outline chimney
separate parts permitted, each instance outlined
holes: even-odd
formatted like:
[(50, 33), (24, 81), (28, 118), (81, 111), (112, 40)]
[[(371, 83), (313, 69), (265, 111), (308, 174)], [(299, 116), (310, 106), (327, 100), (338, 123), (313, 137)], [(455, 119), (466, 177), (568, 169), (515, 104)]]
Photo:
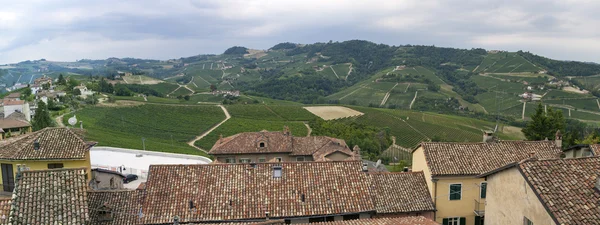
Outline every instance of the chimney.
[(486, 143), (492, 142), (494, 140), (493, 133), (492, 131), (484, 131), (483, 134), (483, 142)]
[(175, 225), (179, 225), (179, 217), (178, 216), (174, 216), (173, 219), (173, 224)]
[(269, 213), (267, 210), (265, 213), (266, 220), (269, 220)]
[(362, 170), (364, 172), (368, 172), (368, 164), (367, 163), (363, 163)]
[(223, 135), (221, 134), (219, 134), (219, 143), (222, 143)]
[(408, 167), (404, 167), (403, 170), (403, 172), (409, 172), (409, 171)]
[(560, 130), (557, 130), (557, 131), (555, 135), (555, 145), (560, 148), (562, 148), (562, 132), (561, 134)]
[(362, 160), (362, 155), (361, 157), (360, 149), (358, 145), (355, 145), (352, 150), (354, 153), (357, 160)]
[(529, 158), (535, 158), (536, 153), (534, 152), (530, 152), (529, 154)]
[(286, 124), (286, 127), (285, 125), (283, 131), (284, 135), (289, 136), (291, 133), (289, 128)]
[(35, 139), (33, 145), (34, 143), (34, 150), (39, 150), (40, 148), (40, 146), (39, 139)]

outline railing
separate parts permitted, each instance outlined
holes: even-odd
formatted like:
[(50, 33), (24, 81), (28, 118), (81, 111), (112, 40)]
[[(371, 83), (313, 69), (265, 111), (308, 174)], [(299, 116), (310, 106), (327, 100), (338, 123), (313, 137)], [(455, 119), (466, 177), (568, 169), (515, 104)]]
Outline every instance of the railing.
[(475, 208), (474, 212), (476, 216), (480, 216), (481, 217), (485, 215), (485, 199), (475, 199)]

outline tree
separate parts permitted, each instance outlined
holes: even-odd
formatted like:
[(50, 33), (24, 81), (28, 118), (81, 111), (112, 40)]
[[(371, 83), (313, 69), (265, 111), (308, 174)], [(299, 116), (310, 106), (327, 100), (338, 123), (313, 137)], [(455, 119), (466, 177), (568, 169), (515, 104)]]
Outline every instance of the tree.
[(213, 92), (217, 90), (217, 89), (216, 85), (212, 84), (211, 83), (210, 88), (211, 92)]
[(61, 85), (66, 85), (66, 81), (63, 75), (64, 74), (60, 74), (58, 80), (58, 84)]
[(31, 94), (32, 96), (32, 90), (30, 88), (26, 88), (21, 92), (22, 96), (23, 99), (27, 99)]
[(50, 83), (45, 83), (43, 84), (42, 85), (42, 89), (45, 90), (49, 90), (51, 86)]
[(554, 135), (558, 129), (564, 131), (566, 126), (566, 122), (561, 110), (554, 110), (549, 106), (547, 113), (544, 112), (544, 108), (540, 103), (537, 108), (535, 113), (531, 117), (531, 121), (527, 122), (526, 127), (522, 131), (528, 140), (535, 140), (554, 139)]
[(78, 89), (73, 89), (73, 93), (72, 91), (73, 95), (77, 96), (81, 95), (81, 93), (80, 89), (76, 88)]
[(47, 127), (51, 127), (54, 126), (54, 121), (51, 119), (49, 111), (46, 104), (42, 101), (38, 101), (38, 107), (35, 112), (35, 115), (32, 122), (32, 127), (34, 131), (37, 131)]
[(189, 95), (185, 95), (184, 98), (184, 100), (189, 101), (190, 100), (190, 96)]
[(588, 144), (588, 145), (592, 144), (596, 144), (600, 143), (600, 135), (597, 131), (592, 133), (587, 136), (586, 137), (586, 138), (582, 140), (577, 142), (577, 144)]

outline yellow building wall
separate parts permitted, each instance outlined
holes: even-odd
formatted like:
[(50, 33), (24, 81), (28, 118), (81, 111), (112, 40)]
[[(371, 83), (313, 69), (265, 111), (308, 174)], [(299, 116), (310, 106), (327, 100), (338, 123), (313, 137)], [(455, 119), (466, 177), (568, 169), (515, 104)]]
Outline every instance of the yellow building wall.
[[(442, 223), (444, 218), (455, 217), (465, 217), (467, 225), (473, 225), (475, 222), (475, 214), (476, 204), (475, 200), (480, 200), (480, 183), (486, 181), (482, 178), (462, 177), (456, 178), (439, 178), (434, 184), (437, 190), (436, 194), (437, 198), (434, 200), (437, 211), (435, 220), (440, 223)], [(462, 184), (462, 195), (460, 200), (450, 200), (450, 184)], [(484, 211), (485, 206), (479, 209)]]
[(434, 195), (434, 188), (431, 177), (431, 173), (427, 165), (423, 149), (422, 147), (417, 148), (412, 154), (412, 171), (416, 172), (421, 171), (423, 171), (428, 187), (430, 193), (433, 199)]
[(553, 225), (555, 223), (535, 194), (516, 167), (508, 170), (497, 173), (488, 177), (487, 203), (485, 223), (487, 225), (522, 224), (525, 216), (535, 224), (544, 224)]
[[(0, 160), (0, 163), (7, 164), (12, 164), (14, 177), (16, 178), (17, 169), (17, 165), (24, 165), (31, 170), (48, 170), (48, 164), (53, 163), (63, 163), (63, 168), (86, 168), (87, 178), (87, 182), (89, 183), (91, 176), (91, 165), (90, 156), (89, 152), (86, 152), (85, 158), (81, 160), (21, 160)], [(2, 173), (0, 173), (0, 191), (2, 191)]]

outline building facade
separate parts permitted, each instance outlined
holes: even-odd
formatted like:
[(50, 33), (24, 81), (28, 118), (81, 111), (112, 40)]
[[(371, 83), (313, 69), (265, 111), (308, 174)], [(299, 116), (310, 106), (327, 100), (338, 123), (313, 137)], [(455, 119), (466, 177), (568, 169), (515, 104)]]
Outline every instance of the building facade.
[(39, 170), (70, 168), (86, 168), (86, 175), (89, 182), (91, 169), (89, 149), (95, 144), (86, 142), (77, 134), (70, 129), (64, 128), (46, 128), (39, 131), (19, 136), (13, 139), (8, 139), (0, 142), (0, 178), (2, 182), (3, 191), (10, 192), (14, 189), (15, 181), (18, 172), (22, 171)]
[(355, 160), (360, 159), (360, 150), (357, 145), (351, 150), (346, 144), (344, 140), (324, 136), (294, 137), (287, 126), (282, 132), (272, 132), (266, 131), (241, 133), (228, 137), (220, 137), (208, 153), (214, 157), (216, 162), (222, 163), (279, 162), (331, 161)]
[(559, 158), (561, 151), (556, 142), (552, 141), (497, 141), (484, 137), (487, 142), (475, 143), (423, 143), (414, 150), (412, 167), (412, 171), (422, 171), (426, 178), (426, 182), (434, 202), (436, 210), (435, 221), (445, 224), (459, 225), (468, 225), (483, 224), (486, 216), (486, 204), (488, 183), (485, 179), (477, 176), (483, 173), (503, 166), (510, 162), (519, 161), (527, 158), (532, 154), (537, 155), (541, 158)]
[(91, 169), (91, 175), (90, 188), (97, 190), (108, 190), (123, 189), (123, 179), (126, 177), (122, 173), (115, 171), (104, 169), (99, 168)]

